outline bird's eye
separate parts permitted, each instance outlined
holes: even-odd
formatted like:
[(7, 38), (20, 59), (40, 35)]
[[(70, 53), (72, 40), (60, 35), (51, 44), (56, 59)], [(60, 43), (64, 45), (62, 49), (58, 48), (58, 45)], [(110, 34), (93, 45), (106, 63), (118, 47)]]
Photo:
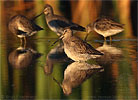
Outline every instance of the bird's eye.
[(68, 30), (64, 30), (64, 33), (68, 32), (66, 31)]
[(50, 9), (48, 8), (46, 8), (45, 11), (46, 12)]
[(46, 11), (48, 11), (48, 8), (46, 8)]

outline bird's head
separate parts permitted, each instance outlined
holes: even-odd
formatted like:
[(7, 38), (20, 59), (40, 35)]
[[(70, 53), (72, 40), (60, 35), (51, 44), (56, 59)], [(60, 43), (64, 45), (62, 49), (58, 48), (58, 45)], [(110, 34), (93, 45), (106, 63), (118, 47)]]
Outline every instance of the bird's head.
[(52, 46), (57, 42), (60, 40), (62, 40), (65, 39), (63, 40), (69, 39), (72, 35), (73, 37), (73, 31), (69, 28), (71, 27), (66, 27), (68, 28), (65, 28), (63, 32), (60, 36), (52, 45)]
[(68, 27), (66, 28), (65, 28), (61, 36), (60, 35), (60, 39), (67, 38), (68, 38), (73, 35), (73, 31)]
[(47, 4), (46, 4), (44, 8), (44, 11), (43, 11), (45, 15), (48, 15), (53, 14), (53, 9), (51, 5)]

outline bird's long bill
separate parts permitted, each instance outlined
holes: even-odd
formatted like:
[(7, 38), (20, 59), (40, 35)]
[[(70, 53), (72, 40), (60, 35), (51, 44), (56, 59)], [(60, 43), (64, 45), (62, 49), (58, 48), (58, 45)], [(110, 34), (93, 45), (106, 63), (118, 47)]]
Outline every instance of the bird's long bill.
[(52, 46), (60, 40), (60, 38), (58, 39), (53, 43), (52, 43), (51, 47)]
[(62, 39), (64, 35), (60, 35), (59, 40), (61, 40)]
[(62, 35), (50, 46), (52, 46), (56, 43), (63, 38), (63, 35)]
[(41, 13), (33, 18), (32, 19), (32, 20), (36, 20), (35, 19), (43, 14), (43, 12), (41, 12)]

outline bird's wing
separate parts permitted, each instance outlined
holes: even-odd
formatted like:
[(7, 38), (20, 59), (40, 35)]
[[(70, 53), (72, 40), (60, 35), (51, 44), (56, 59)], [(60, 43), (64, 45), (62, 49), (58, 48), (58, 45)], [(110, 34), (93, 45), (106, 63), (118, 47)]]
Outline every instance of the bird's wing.
[(114, 21), (110, 22), (111, 26), (110, 24), (111, 28), (110, 26), (111, 29), (117, 28), (122, 29), (124, 28), (124, 24), (121, 24)]
[(91, 45), (77, 37), (78, 38), (72, 39), (71, 44), (73, 47), (74, 45), (74, 50), (77, 52), (84, 54), (87, 53), (88, 54), (99, 55), (103, 55), (103, 54), (92, 47)]
[(30, 20), (24, 16), (22, 16), (19, 21), (19, 25), (22, 25), (25, 29), (29, 29), (33, 30), (33, 27), (31, 26), (33, 26)]
[(71, 29), (81, 31), (85, 31), (85, 28), (84, 27), (79, 25), (75, 23), (73, 23), (71, 22), (72, 27), (71, 28)]
[(96, 28), (100, 30), (104, 31), (112, 29), (118, 29), (116, 28), (120, 29), (124, 29), (123, 28), (124, 25), (116, 22), (110, 19), (111, 18), (106, 19), (108, 18), (104, 19), (106, 18), (100, 18), (102, 19), (97, 19), (96, 22), (93, 23), (96, 23)]
[(69, 23), (58, 19), (56, 19), (49, 21), (48, 24), (53, 27), (63, 27), (61, 28), (69, 27), (71, 25)]
[(33, 22), (32, 21), (33, 25), (32, 23), (34, 29), (37, 31), (41, 30), (45, 30), (44, 29), (37, 25)]
[(54, 26), (59, 27), (66, 28), (64, 27), (69, 27), (74, 30), (83, 31), (85, 31), (85, 28), (77, 24), (72, 22), (64, 17), (56, 15), (54, 17), (53, 16), (49, 22), (50, 25), (54, 27)]
[(27, 18), (23, 16), (21, 20), (19, 22), (22, 26), (23, 24), (24, 29), (30, 31), (36, 31), (43, 30), (43, 29), (30, 20)]
[(95, 49), (89, 44), (87, 42), (83, 41), (84, 44), (86, 48), (86, 52), (89, 54), (99, 55), (103, 55), (103, 54)]
[(24, 35), (25, 36), (27, 32), (21, 31), (23, 30), (17, 30), (16, 35)]
[(100, 30), (105, 31), (111, 29), (111, 24), (107, 21), (100, 21), (102, 22), (97, 22), (96, 24), (96, 28)]

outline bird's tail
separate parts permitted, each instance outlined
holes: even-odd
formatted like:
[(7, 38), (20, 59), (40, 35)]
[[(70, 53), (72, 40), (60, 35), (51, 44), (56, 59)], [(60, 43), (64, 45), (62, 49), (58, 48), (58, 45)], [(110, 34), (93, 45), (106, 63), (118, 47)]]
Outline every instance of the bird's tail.
[(78, 31), (82, 31), (85, 32), (86, 31), (85, 27), (75, 24), (76, 25), (72, 25), (71, 24), (70, 29)]

